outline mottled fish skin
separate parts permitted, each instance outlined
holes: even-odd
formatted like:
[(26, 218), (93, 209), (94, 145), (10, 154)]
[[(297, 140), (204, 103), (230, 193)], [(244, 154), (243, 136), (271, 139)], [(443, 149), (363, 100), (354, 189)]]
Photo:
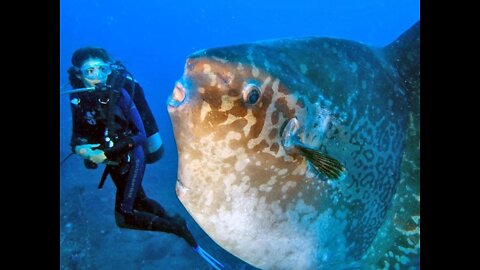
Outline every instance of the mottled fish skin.
[[(415, 270), (420, 268), (420, 139), (420, 49), (420, 39), (419, 35), (420, 24), (419, 22), (395, 41), (388, 45), (386, 49), (386, 56), (396, 67), (401, 77), (404, 86), (410, 94), (408, 96), (409, 122), (406, 134), (406, 139), (401, 168), (401, 176), (390, 209), (387, 214), (386, 221), (382, 226), (370, 248), (364, 256), (362, 262), (365, 269), (410, 269)], [(403, 65), (407, 61), (410, 65)], [(403, 53), (397, 53), (400, 49)]]
[[(416, 116), (409, 111), (409, 90), (398, 71), (382, 48), (375, 48), (347, 40), (313, 37), (266, 41), (201, 51), (192, 55), (187, 59), (183, 76), (177, 83), (168, 103), (168, 110), (172, 121), (179, 159), (177, 190), (178, 198), (196, 221), (215, 242), (239, 258), (261, 269), (341, 269), (373, 266), (384, 260), (382, 256), (368, 250), (385, 220), (401, 176), (411, 160), (415, 161), (418, 152), (404, 153), (407, 130)], [(301, 127), (298, 133), (303, 143), (320, 150), (344, 164), (348, 172), (347, 178), (337, 182), (328, 180), (311, 168), (305, 158), (297, 153), (287, 153), (281, 143), (281, 130), (286, 122), (296, 116)], [(246, 84), (257, 85), (261, 92), (260, 100), (252, 105), (244, 100)], [(414, 174), (409, 174), (413, 185), (420, 185)]]

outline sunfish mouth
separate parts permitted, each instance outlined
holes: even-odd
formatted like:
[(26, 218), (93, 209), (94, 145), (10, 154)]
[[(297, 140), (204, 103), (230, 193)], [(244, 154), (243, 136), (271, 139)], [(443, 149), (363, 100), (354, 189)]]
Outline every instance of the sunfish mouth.
[(184, 103), (186, 96), (186, 90), (184, 86), (179, 82), (177, 82), (173, 91), (171, 95), (168, 99), (167, 104), (171, 107), (178, 107)]
[(181, 180), (182, 179), (177, 178), (176, 185), (176, 190), (177, 196), (181, 197), (183, 195), (188, 191), (191, 189), (185, 185)]

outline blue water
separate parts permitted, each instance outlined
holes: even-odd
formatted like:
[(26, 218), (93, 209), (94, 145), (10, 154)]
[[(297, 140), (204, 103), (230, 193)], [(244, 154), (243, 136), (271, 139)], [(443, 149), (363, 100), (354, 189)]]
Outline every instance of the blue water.
[[(186, 57), (197, 50), (273, 38), (309, 36), (325, 36), (349, 39), (376, 46), (384, 46), (396, 38), (420, 18), (420, 0), (365, 0), (359, 1), (347, 0), (325, 1), (304, 0), (290, 1), (257, 0), (209, 1), (190, 0), (146, 1), (107, 0), (98, 1), (60, 0), (60, 86), (67, 82), (67, 70), (70, 66), (71, 55), (78, 48), (88, 45), (104, 47), (117, 59), (122, 61), (141, 84), (157, 121), (165, 146), (165, 155), (160, 161), (147, 167), (143, 184), (148, 195), (158, 201), (170, 212), (183, 215), (200, 245), (232, 269), (255, 269), (217, 246), (194, 222), (177, 199), (175, 193), (177, 155), (171, 126), (166, 109), (166, 100), (173, 88), (175, 81), (181, 77)], [(103, 190), (98, 190), (96, 186), (103, 170), (85, 170), (81, 158), (73, 156), (61, 166), (60, 213), (60, 269), (212, 269), (180, 239), (170, 234), (119, 229), (115, 225), (113, 212), (115, 188), (109, 179)], [(71, 119), (68, 96), (60, 96), (60, 159), (70, 154)]]

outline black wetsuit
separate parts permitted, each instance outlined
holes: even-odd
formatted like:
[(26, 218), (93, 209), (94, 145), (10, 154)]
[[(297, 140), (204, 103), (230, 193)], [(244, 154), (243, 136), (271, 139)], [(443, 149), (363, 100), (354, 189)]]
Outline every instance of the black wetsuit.
[[(107, 92), (101, 93), (76, 93), (70, 95), (73, 121), (73, 127), (71, 143), (73, 152), (77, 145), (88, 144), (102, 144), (99, 148), (103, 150), (108, 160), (119, 163), (114, 165), (107, 165), (106, 169), (111, 177), (117, 189), (115, 207), (115, 219), (118, 226), (133, 229), (159, 231), (175, 234), (183, 238), (193, 247), (197, 246), (196, 242), (186, 226), (185, 220), (178, 216), (169, 216), (159, 203), (147, 197), (141, 185), (146, 164), (143, 146), (146, 139), (146, 133), (139, 112), (126, 90), (122, 89), (114, 100), (110, 101), (111, 96)], [(110, 113), (114, 115), (113, 121), (109, 126), (108, 122)], [(115, 143), (110, 148), (107, 137)], [(91, 167), (91, 163), (86, 162), (87, 167)], [(116, 104), (110, 109), (109, 104)], [(104, 133), (108, 128), (108, 134)]]

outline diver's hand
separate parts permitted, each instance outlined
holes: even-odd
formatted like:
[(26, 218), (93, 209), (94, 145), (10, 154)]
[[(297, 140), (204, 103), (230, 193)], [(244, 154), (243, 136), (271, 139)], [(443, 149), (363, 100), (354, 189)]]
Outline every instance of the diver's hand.
[(104, 151), (97, 149), (95, 150), (93, 150), (91, 156), (90, 154), (89, 160), (97, 164), (100, 164), (104, 162), (107, 158), (105, 155)]
[(94, 148), (101, 146), (99, 145), (101, 144), (82, 144), (84, 145), (79, 145), (75, 147), (75, 152), (83, 158), (88, 160), (93, 153), (95, 151), (91, 149)]

